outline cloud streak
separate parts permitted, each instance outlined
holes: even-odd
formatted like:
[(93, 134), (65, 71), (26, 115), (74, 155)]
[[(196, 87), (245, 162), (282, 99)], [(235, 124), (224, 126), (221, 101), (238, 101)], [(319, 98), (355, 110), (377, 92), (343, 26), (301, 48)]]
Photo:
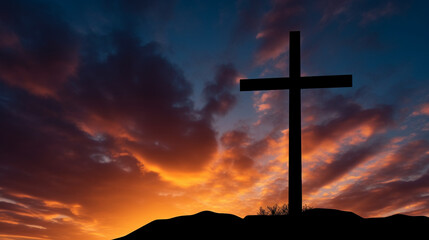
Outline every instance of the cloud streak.
[(288, 51), (289, 39), (289, 30), (298, 29), (301, 24), (299, 17), (304, 10), (299, 3), (292, 1), (273, 1), (273, 8), (267, 13), (263, 17), (261, 30), (257, 33), (256, 38), (260, 40), (260, 44), (255, 55), (255, 60), (257, 65), (263, 64), (266, 61), (278, 58), (282, 54)]
[(350, 186), (337, 196), (328, 202), (330, 205), (334, 205), (356, 211), (361, 212), (365, 215), (377, 215), (392, 214), (398, 211), (404, 211), (410, 214), (419, 214), (423, 215), (427, 214), (427, 197), (425, 192), (427, 192), (428, 174), (426, 166), (428, 161), (427, 150), (427, 142), (422, 140), (417, 140), (409, 143), (401, 147), (388, 158), (388, 163), (384, 164), (373, 172), (367, 177), (363, 178)]

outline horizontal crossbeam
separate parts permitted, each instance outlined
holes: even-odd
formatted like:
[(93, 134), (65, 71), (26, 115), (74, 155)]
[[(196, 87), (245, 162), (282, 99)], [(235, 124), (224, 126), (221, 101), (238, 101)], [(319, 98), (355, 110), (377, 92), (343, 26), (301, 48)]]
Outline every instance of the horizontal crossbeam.
[(240, 79), (240, 91), (252, 91), (271, 90), (294, 89), (328, 88), (352, 87), (352, 75), (329, 75), (327, 76), (305, 76), (291, 79), (286, 77), (276, 78), (270, 78), (248, 79)]

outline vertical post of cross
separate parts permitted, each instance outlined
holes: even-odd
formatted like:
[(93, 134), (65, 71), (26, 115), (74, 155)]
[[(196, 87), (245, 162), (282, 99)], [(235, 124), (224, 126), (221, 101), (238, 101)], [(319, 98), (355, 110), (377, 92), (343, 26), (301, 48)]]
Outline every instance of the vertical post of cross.
[[(301, 215), (302, 209), (302, 170), (301, 147), (301, 89), (297, 87), (295, 88), (291, 88), (289, 92), (289, 184), (288, 188), (289, 192), (289, 214), (293, 216)], [(299, 79), (301, 74), (300, 53), (300, 31), (290, 31), (289, 68), (289, 77), (295, 81)]]

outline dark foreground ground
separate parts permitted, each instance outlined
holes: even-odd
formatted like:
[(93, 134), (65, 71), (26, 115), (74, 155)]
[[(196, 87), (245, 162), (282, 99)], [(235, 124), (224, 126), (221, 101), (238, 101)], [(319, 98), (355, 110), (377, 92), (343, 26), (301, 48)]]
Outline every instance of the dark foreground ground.
[(221, 214), (208, 211), (204, 211), (193, 215), (183, 216), (162, 220), (156, 220), (119, 239), (124, 240), (145, 239), (314, 239), (394, 239), (429, 239), (429, 218), (421, 216), (394, 215), (386, 218), (363, 218), (353, 213), (330, 209), (312, 209), (305, 212), (300, 217), (284, 216), (247, 216), (243, 219), (232, 214)]

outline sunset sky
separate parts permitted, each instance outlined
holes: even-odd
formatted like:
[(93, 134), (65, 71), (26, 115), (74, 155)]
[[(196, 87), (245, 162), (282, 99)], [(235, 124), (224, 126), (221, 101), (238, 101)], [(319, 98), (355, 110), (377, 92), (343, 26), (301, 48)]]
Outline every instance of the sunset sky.
[(311, 0), (227, 0), (207, 1), (185, 0), (140, 0), (114, 1), (92, 0), (57, 1), (53, 0), (27, 1), (0, 1), (0, 239), (69, 239), (94, 240), (120, 237), (156, 219), (196, 213), (203, 210), (231, 213), (243, 217), (257, 212), (260, 206), (288, 203), (288, 91), (239, 92), (239, 78), (277, 77), (288, 76), (289, 31), (301, 30), (301, 75), (324, 75), (353, 74), (353, 88), (302, 90), (303, 202), (311, 206), (352, 211), (364, 217), (386, 216), (398, 213), (429, 216), (429, 58), (429, 1)]

